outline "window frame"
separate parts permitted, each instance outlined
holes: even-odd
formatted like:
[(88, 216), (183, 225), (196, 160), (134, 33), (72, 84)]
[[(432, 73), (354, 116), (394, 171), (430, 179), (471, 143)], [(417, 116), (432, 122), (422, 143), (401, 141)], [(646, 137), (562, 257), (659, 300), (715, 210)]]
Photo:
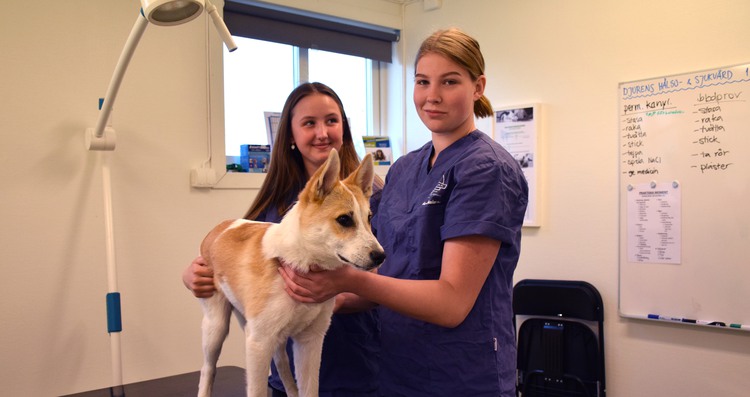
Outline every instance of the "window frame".
[[(240, 71), (252, 69), (251, 65), (244, 66), (246, 62), (254, 62), (258, 57), (254, 52), (263, 50), (267, 44), (278, 45), (284, 49), (282, 59), (263, 57), (272, 64), (284, 61), (289, 67), (285, 73), (273, 75), (274, 71), (267, 71), (275, 77), (283, 79), (282, 86), (296, 87), (305, 82), (320, 81), (334, 88), (345, 102), (345, 107), (356, 106), (354, 113), (347, 111), (355, 140), (354, 144), (358, 154), (364, 157), (365, 149), (360, 137), (364, 136), (379, 135), (381, 115), (380, 110), (379, 86), (380, 82), (379, 75), (380, 62), (367, 58), (293, 46), (286, 44), (234, 36), (239, 46), (248, 46), (242, 52), (248, 51), (244, 57), (239, 57), (241, 63), (234, 63), (234, 67), (240, 66)], [(258, 109), (257, 100), (268, 102), (256, 96), (255, 88), (251, 88), (251, 80), (243, 80), (242, 73), (235, 69), (231, 69), (230, 79), (241, 79), (236, 83), (227, 79), (227, 69), (223, 67), (225, 95), (228, 89), (237, 94), (236, 87), (242, 87), (240, 97), (224, 95), (225, 145), (227, 164), (239, 163), (239, 144), (250, 142), (263, 144), (266, 138), (267, 125), (258, 130), (258, 124), (264, 125), (263, 120), (244, 120), (241, 124), (237, 124), (236, 113), (227, 114), (229, 108), (233, 112), (241, 111), (245, 115), (248, 108), (244, 100), (252, 101), (254, 110), (281, 112), (281, 102), (286, 95), (286, 91), (275, 91), (271, 94), (273, 105)], [(337, 58), (332, 59), (333, 65), (327, 62), (317, 56), (318, 53), (357, 59), (358, 66), (363, 68), (358, 70), (355, 77), (361, 82), (365, 83), (358, 91), (357, 100), (344, 87), (349, 84), (347, 79), (341, 80), (329, 75), (322, 76), (317, 73), (325, 69), (338, 74)], [(223, 63), (235, 56), (223, 50)], [(247, 127), (256, 132), (248, 136), (245, 132)], [(226, 125), (227, 120), (233, 120), (231, 128)], [(354, 100), (355, 105), (349, 104), (347, 100)], [(256, 47), (254, 43), (267, 43)], [(346, 68), (339, 72), (354, 69)], [(279, 52), (273, 52), (278, 57)]]
[[(208, 145), (208, 158), (201, 167), (209, 169), (213, 176), (208, 178), (213, 181), (210, 187), (214, 189), (260, 189), (266, 174), (258, 173), (226, 172), (227, 157), (225, 149), (226, 137), (224, 106), (224, 78), (223, 67), (224, 57), (223, 44), (218, 36), (212, 38), (209, 32), (207, 40), (208, 49), (207, 72), (209, 81), (207, 87), (210, 111), (207, 123), (209, 128)], [(371, 134), (379, 135), (381, 130), (381, 121), (384, 117), (381, 105), (381, 87), (382, 75), (386, 72), (387, 64), (374, 60), (370, 60), (369, 81), (367, 98), (368, 106), (371, 110), (368, 114), (367, 127)], [(295, 46), (294, 69), (296, 74), (294, 85), (307, 80), (308, 49)]]
[[(319, 28), (333, 28), (314, 40), (324, 40), (307, 46), (296, 43), (285, 42), (299, 48), (315, 48), (327, 51), (346, 53), (371, 59), (372, 71), (369, 97), (372, 120), (366, 121), (373, 134), (382, 134), (382, 124), (385, 119), (382, 94), (384, 89), (393, 52), (393, 45), (400, 40), (401, 30), (348, 19), (254, 0), (225, 0), (223, 10), (225, 22), (230, 26), (232, 17), (228, 18), (227, 7), (239, 6), (246, 10), (252, 9), (259, 14), (286, 23), (285, 28), (281, 30), (282, 34), (296, 28), (295, 24), (304, 25), (307, 30)], [(198, 169), (191, 170), (202, 183), (193, 183), (193, 187), (209, 187), (217, 189), (259, 189), (265, 178), (265, 174), (230, 172), (226, 172), (224, 104), (223, 44), (217, 33), (207, 28), (206, 34), (207, 58), (207, 89), (209, 110), (207, 120), (208, 135), (207, 140), (207, 158)], [(380, 51), (375, 57), (362, 54), (336, 50), (327, 46), (338, 46), (345, 42), (349, 43), (347, 48), (357, 51), (371, 47), (377, 47), (383, 43), (361, 44), (350, 44), (349, 39), (357, 40), (364, 36), (373, 41), (386, 41), (389, 49)], [(309, 40), (315, 35), (309, 34), (301, 34), (304, 39)], [(264, 27), (259, 30), (264, 34), (272, 30)], [(339, 37), (336, 33), (343, 33), (354, 37)], [(262, 40), (284, 42), (280, 40), (270, 40), (260, 37), (251, 37)], [(299, 62), (307, 62), (305, 57)]]

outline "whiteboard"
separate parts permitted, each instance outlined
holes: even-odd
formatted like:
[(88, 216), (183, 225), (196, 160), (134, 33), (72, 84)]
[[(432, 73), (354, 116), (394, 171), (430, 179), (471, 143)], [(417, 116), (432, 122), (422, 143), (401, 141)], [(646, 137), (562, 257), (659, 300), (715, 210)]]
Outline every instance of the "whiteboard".
[(714, 326), (720, 328), (750, 331), (750, 63), (619, 84), (619, 266), (619, 310), (621, 316), (663, 321)]

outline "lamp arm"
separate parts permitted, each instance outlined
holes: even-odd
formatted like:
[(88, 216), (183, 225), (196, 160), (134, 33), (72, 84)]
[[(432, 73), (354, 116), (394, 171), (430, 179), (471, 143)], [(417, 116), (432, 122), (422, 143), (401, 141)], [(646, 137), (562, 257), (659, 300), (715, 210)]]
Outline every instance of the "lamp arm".
[(211, 18), (219, 34), (226, 46), (229, 51), (231, 52), (237, 49), (237, 46), (234, 41), (229, 31), (221, 17), (218, 13), (216, 7), (209, 1), (211, 0), (206, 0), (206, 10)]
[(111, 113), (116, 96), (129, 63), (138, 44), (148, 24), (147, 20), (143, 15), (141, 10), (138, 16), (124, 47), (112, 76), (107, 92), (101, 107), (99, 117), (94, 132), (95, 138), (100, 138), (103, 136), (105, 127)]

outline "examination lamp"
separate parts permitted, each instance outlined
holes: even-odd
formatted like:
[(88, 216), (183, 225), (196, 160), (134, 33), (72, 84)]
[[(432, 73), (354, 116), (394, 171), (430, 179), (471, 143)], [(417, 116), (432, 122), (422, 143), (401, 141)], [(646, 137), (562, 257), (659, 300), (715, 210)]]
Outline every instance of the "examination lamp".
[[(115, 147), (115, 131), (108, 123), (115, 99), (126, 69), (137, 45), (149, 21), (155, 25), (169, 26), (181, 24), (197, 18), (205, 8), (229, 51), (235, 50), (236, 46), (225, 24), (219, 15), (215, 6), (208, 0), (141, 0), (142, 7), (135, 24), (127, 40), (115, 69), (105, 97), (99, 100), (100, 112), (96, 127), (86, 129), (85, 138), (87, 150), (104, 151), (112, 151)], [(114, 386), (111, 390), (113, 396), (124, 396), (122, 369), (122, 357), (120, 339), (122, 328), (120, 309), (120, 295), (118, 291), (117, 280), (115, 246), (113, 218), (111, 176), (108, 156), (100, 152), (102, 163), (102, 185), (103, 189), (106, 251), (108, 282), (107, 307), (107, 325), (110, 336), (110, 345)]]
[(100, 112), (96, 127), (86, 129), (85, 143), (88, 150), (114, 150), (116, 135), (114, 129), (107, 125), (120, 84), (137, 45), (144, 32), (148, 22), (158, 25), (171, 26), (188, 22), (198, 17), (205, 8), (211, 18), (223, 41), (230, 52), (237, 48), (225, 24), (219, 15), (215, 6), (208, 0), (140, 0), (142, 7), (136, 21), (123, 49), (104, 98), (99, 101)]

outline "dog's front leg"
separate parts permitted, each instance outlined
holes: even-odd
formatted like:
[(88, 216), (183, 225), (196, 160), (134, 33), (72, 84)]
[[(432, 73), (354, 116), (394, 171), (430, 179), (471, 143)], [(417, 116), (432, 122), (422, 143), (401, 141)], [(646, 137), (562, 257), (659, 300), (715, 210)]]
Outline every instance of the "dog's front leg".
[(288, 397), (298, 397), (299, 395), (298, 389), (291, 371), (290, 363), (286, 348), (286, 342), (284, 341), (278, 345), (274, 355), (274, 360), (280, 378), (285, 389), (285, 391)]
[(216, 372), (216, 365), (221, 351), (222, 345), (228, 333), (231, 313), (231, 306), (223, 294), (217, 291), (212, 297), (200, 300), (203, 309), (204, 315), (202, 323), (202, 337), (204, 358), (204, 362), (201, 371), (198, 392), (198, 397), (210, 397)]
[(305, 397), (318, 397), (319, 393), (319, 377), (323, 343), (325, 334), (329, 326), (332, 306), (332, 300), (330, 306), (324, 309), (322, 314), (304, 331), (293, 337), (294, 342), (293, 346), (295, 370), (300, 396)]
[(295, 369), (299, 390), (300, 396), (305, 397), (317, 397), (319, 393), (319, 378), (321, 355), (322, 353), (323, 335), (307, 335), (304, 337), (295, 339), (294, 348), (294, 357)]
[(249, 321), (245, 328), (246, 360), (247, 390), (247, 397), (267, 397), (268, 389), (268, 377), (273, 350), (277, 343), (276, 339), (262, 334), (253, 328), (252, 323)]

